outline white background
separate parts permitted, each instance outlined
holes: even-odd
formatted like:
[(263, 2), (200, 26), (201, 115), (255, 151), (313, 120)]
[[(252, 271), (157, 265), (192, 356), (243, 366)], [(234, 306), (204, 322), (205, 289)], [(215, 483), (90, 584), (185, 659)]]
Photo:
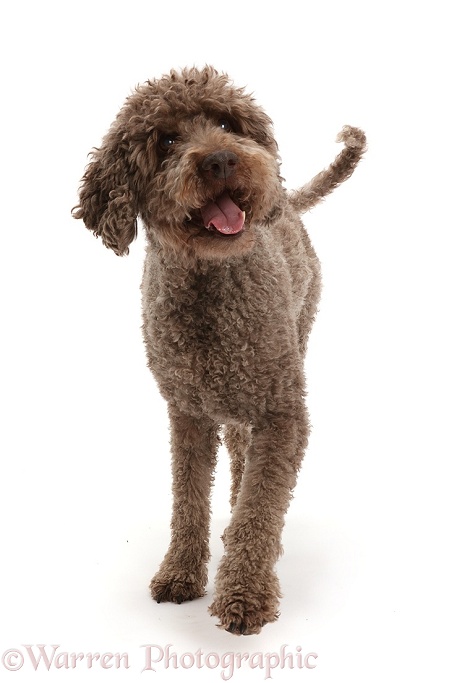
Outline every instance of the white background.
[[(448, 181), (447, 28), (442, 2), (328, 0), (294, 4), (281, 0), (269, 5), (259, 2), (52, 2), (12, 2), (1, 11), (1, 151), (1, 511), (0, 652), (27, 644), (59, 644), (65, 652), (128, 652), (130, 668), (86, 672), (86, 668), (34, 672), (28, 659), (14, 675), (2, 667), (1, 680), (145, 680), (220, 680), (220, 668), (165, 669), (162, 661), (143, 674), (143, 644), (172, 645), (172, 652), (245, 653), (296, 652), (317, 652), (316, 669), (273, 669), (276, 681), (447, 681), (447, 457), (447, 313)], [(221, 451), (214, 495), (208, 596), (184, 605), (156, 605), (146, 588), (164, 553), (170, 536), (170, 460), (165, 406), (146, 367), (140, 328), (140, 283), (144, 246), (142, 233), (126, 258), (119, 259), (70, 216), (89, 150), (98, 144), (133, 86), (177, 66), (212, 64), (252, 91), (274, 121), (287, 188), (299, 187), (330, 162), (340, 150), (334, 138), (344, 123), (365, 128), (370, 150), (352, 178), (304, 219), (322, 262), (324, 288), (320, 311), (310, 342), (307, 369), (313, 435), (287, 519), (278, 569), (283, 589), (280, 620), (258, 635), (240, 639), (218, 629), (207, 611), (213, 589), (213, 578), (222, 550), (220, 535), (229, 518), (227, 453)], [(263, 681), (266, 673), (245, 663), (232, 679)]]

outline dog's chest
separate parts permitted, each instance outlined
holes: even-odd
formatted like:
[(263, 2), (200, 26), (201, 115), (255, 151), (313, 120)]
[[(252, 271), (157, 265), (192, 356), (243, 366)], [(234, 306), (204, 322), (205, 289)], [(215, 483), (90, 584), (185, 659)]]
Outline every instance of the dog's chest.
[(190, 410), (196, 407), (203, 412), (207, 408), (212, 413), (237, 414), (243, 404), (249, 406), (260, 402), (260, 396), (269, 394), (273, 385), (283, 373), (282, 368), (296, 360), (295, 327), (290, 315), (288, 301), (281, 300), (276, 276), (270, 272), (251, 271), (226, 262), (204, 272), (188, 273), (159, 270), (157, 279), (144, 277), (144, 328), (149, 364), (166, 399), (188, 405)]
[(215, 274), (196, 274), (181, 282), (167, 282), (160, 287), (156, 297), (150, 303), (150, 316), (149, 325), (152, 337), (157, 344), (154, 353), (155, 366), (162, 364), (166, 368), (168, 358), (171, 367), (187, 375), (191, 372), (206, 379), (222, 372), (235, 373), (245, 366), (255, 346), (260, 346), (260, 329), (266, 314), (266, 304), (248, 290), (254, 290), (240, 277), (219, 268)]

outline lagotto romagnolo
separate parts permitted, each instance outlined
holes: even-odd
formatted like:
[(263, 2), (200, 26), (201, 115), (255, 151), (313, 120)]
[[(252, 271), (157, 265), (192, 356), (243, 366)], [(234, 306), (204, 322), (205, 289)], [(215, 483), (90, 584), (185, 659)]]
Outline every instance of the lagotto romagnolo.
[(274, 567), (280, 553), (283, 522), (308, 440), (309, 422), (305, 401), (304, 356), (320, 293), (320, 265), (300, 217), (352, 174), (365, 149), (365, 136), (358, 128), (344, 127), (337, 139), (345, 145), (333, 163), (299, 190), (288, 192), (281, 182), (279, 157), (270, 119), (250, 95), (212, 68), (177, 70), (140, 86), (129, 96), (87, 167), (73, 214), (118, 255), (126, 254), (135, 236), (139, 216), (148, 241), (142, 286), (144, 336), (149, 366), (168, 405), (171, 429), (173, 504), (170, 546), (150, 586), (154, 600), (180, 603), (205, 595), (209, 554), (210, 491), (221, 430), (231, 459), (232, 485), (231, 497), (232, 515), (224, 536), (224, 552), (215, 581), (215, 594), (209, 610), (221, 627), (235, 634), (255, 634), (279, 616), (280, 587)]

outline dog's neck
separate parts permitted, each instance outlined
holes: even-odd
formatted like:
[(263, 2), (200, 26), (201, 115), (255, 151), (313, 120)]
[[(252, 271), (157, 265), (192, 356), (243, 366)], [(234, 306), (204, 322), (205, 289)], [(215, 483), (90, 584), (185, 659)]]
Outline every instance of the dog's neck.
[(251, 256), (253, 249), (240, 255), (220, 258), (199, 258), (185, 249), (177, 250), (170, 246), (162, 245), (156, 237), (147, 231), (147, 256), (152, 264), (152, 268), (157, 268), (160, 274), (169, 279), (174, 285), (182, 287), (191, 287), (193, 282), (200, 280), (222, 278), (228, 273), (236, 268), (241, 268)]

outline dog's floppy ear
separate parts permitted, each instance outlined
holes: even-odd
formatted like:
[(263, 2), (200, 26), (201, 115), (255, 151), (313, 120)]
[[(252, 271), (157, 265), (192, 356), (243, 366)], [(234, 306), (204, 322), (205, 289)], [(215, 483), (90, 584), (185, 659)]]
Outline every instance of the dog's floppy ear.
[(100, 236), (106, 247), (110, 248), (118, 255), (128, 254), (130, 243), (135, 239), (137, 232), (137, 197), (133, 188), (135, 171), (132, 170), (129, 152), (129, 140), (122, 124), (116, 121), (105, 137), (100, 148), (95, 148), (91, 154), (92, 158), (82, 179), (79, 194), (79, 203), (72, 211), (73, 217), (83, 220), (87, 228), (93, 231), (96, 236)]

